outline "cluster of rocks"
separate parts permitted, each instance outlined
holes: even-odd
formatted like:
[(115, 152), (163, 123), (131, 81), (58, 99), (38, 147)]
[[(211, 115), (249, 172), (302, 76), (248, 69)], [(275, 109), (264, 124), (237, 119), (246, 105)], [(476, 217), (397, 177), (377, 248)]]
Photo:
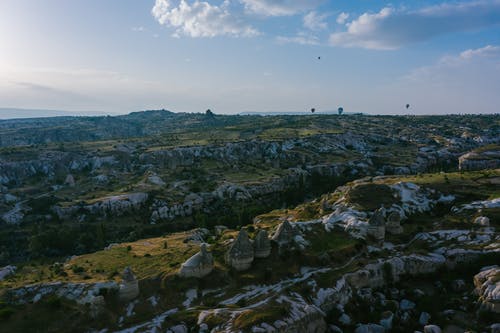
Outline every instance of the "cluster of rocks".
[(78, 213), (85, 212), (88, 214), (104, 216), (112, 215), (113, 216), (120, 216), (128, 212), (139, 209), (144, 206), (149, 197), (148, 193), (139, 192), (135, 193), (131, 193), (107, 197), (99, 200), (94, 203), (86, 205), (79, 205), (64, 207), (56, 205), (51, 208), (61, 219), (67, 218), (78, 212)]
[(496, 145), (489, 149), (484, 149), (480, 151), (473, 151), (465, 154), (459, 157), (459, 169), (463, 171), (468, 171), (489, 169), (493, 169), (500, 168), (500, 146)]
[(10, 275), (14, 274), (17, 268), (16, 266), (9, 265), (1, 268), (0, 269), (0, 281), (4, 280), (4, 279)]
[(401, 216), (398, 211), (394, 211), (390, 212), (387, 218), (385, 218), (386, 212), (385, 208), (382, 207), (375, 211), (368, 221), (367, 235), (373, 239), (378, 242), (384, 242), (386, 232), (395, 235), (403, 233), (403, 228), (401, 225)]
[(271, 244), (266, 230), (259, 230), (253, 242), (250, 239), (245, 229), (241, 229), (235, 241), (231, 245), (225, 256), (226, 263), (237, 271), (242, 271), (250, 268), (255, 258), (265, 258), (269, 256), (271, 252)]
[(475, 291), (479, 297), (479, 301), (481, 305), (481, 309), (485, 311), (489, 311), (500, 314), (500, 267), (495, 265), (495, 266), (483, 268), (480, 273), (476, 274), (474, 277), (474, 284), (476, 288)]

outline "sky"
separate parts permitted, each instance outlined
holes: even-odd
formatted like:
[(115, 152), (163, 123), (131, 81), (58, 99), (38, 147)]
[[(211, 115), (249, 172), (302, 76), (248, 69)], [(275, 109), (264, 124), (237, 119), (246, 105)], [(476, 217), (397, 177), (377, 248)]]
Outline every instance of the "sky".
[(341, 105), (346, 112), (360, 112), (372, 114), (409, 114), (499, 113), (500, 100), (500, 0), (441, 1), (425, 0), (401, 1), (339, 0), (23, 0), (0, 0), (0, 108), (21, 108), (100, 112), (119, 114), (148, 109), (166, 109), (176, 112), (203, 112), (209, 108), (215, 113), (268, 112), (303, 112), (315, 108), (318, 113), (335, 110)]

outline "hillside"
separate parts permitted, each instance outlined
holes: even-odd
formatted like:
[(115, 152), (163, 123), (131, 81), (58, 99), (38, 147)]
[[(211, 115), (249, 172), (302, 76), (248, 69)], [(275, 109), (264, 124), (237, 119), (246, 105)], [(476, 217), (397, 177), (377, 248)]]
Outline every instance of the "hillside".
[[(216, 332), (228, 329), (254, 332), (256, 327), (283, 326), (283, 332), (314, 324), (319, 332), (325, 323), (338, 325), (349, 331), (358, 323), (376, 322), (389, 316), (397, 332), (419, 329), (419, 316), (424, 312), (429, 315), (433, 323), (443, 327), (453, 324), (476, 330), (486, 327), (494, 317), (482, 316), (476, 317), (473, 312), (459, 312), (474, 305), (474, 298), (457, 298), (473, 289), (472, 278), (481, 267), (497, 263), (500, 258), (499, 235), (495, 230), (500, 220), (499, 191), (500, 169), (484, 172), (423, 174), (416, 176), (383, 176), (354, 181), (312, 201), (290, 209), (276, 210), (256, 217), (252, 224), (242, 226), (253, 240), (260, 229), (274, 235), (270, 254), (265, 259), (254, 259), (250, 269), (239, 272), (230, 266), (225, 258), (239, 231), (225, 228), (201, 229), (113, 245), (103, 251), (72, 257), (61, 263), (42, 264), (33, 262), (18, 267), (15, 273), (1, 282), (5, 297), (16, 305), (3, 307), (9, 320), (0, 326), (7, 330), (26, 329), (30, 327), (45, 327), (50, 331), (72, 326), (72, 331), (107, 328), (113, 331), (128, 328), (126, 332), (146, 332), (155, 327), (165, 329), (180, 325), (195, 331), (205, 327)], [(182, 263), (198, 251), (200, 242), (206, 242), (214, 260), (213, 268), (208, 276), (200, 278), (183, 278), (178, 275)], [(384, 220), (394, 212), (400, 213), (402, 230), (393, 233), (388, 225), (381, 241), (373, 237), (370, 231), (376, 209), (385, 205)], [(120, 273), (128, 266), (139, 281), (140, 297), (129, 301), (119, 300)], [(48, 311), (78, 314), (79, 322), (65, 320), (35, 319)], [(289, 224), (294, 235), (289, 238), (275, 236), (283, 222)], [(460, 320), (442, 313), (451, 307), (462, 316)], [(105, 300), (102, 305), (92, 303), (94, 292)], [(435, 298), (440, 288), (450, 294), (446, 299)], [(488, 225), (477, 224), (479, 215), (490, 220)], [(357, 218), (337, 220), (340, 212)], [(373, 271), (377, 274), (367, 280), (363, 273)], [(358, 310), (371, 305), (376, 307), (366, 313)], [(86, 316), (100, 319), (85, 323)], [(90, 307), (80, 308), (83, 299)], [(434, 284), (437, 273), (440, 285)], [(421, 288), (422, 295), (413, 290)], [(394, 309), (394, 302), (402, 303)]]
[(47, 118), (0, 121), (0, 167), (0, 224), (0, 266), (42, 257), (58, 257), (94, 251), (110, 243), (131, 241), (195, 227), (211, 227), (222, 224), (232, 227), (249, 223), (255, 215), (277, 208), (291, 206), (332, 190), (347, 181), (370, 175), (404, 174), (457, 169), (459, 156), (479, 147), (497, 143), (500, 137), (498, 116), (463, 116), (431, 117), (342, 115), (276, 116), (227, 116), (208, 114), (178, 114), (166, 111), (149, 111), (114, 117)]

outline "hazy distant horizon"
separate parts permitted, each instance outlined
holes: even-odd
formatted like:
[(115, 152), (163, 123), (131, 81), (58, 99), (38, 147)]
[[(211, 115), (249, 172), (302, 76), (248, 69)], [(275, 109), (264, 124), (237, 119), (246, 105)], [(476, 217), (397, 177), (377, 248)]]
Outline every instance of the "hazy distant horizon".
[[(83, 117), (106, 116), (116, 116), (125, 115), (136, 112), (155, 111), (164, 110), (175, 113), (203, 113), (206, 111), (178, 111), (161, 108), (146, 110), (138, 110), (118, 112), (88, 111), (51, 110), (39, 109), (5, 108), (0, 108), (0, 120), (26, 119), (35, 118), (68, 117)], [(313, 114), (309, 111), (247, 111), (228, 113), (219, 113), (212, 110), (215, 114), (226, 115), (257, 115), (268, 116), (291, 115), (334, 115), (339, 113), (334, 110), (316, 110)], [(360, 114), (378, 116), (376, 115), (385, 116), (400, 116), (411, 115), (426, 116), (453, 115), (453, 113), (414, 114), (410, 111), (397, 114), (372, 113), (351, 111), (344, 111), (344, 115)], [(490, 113), (494, 115), (500, 113)]]

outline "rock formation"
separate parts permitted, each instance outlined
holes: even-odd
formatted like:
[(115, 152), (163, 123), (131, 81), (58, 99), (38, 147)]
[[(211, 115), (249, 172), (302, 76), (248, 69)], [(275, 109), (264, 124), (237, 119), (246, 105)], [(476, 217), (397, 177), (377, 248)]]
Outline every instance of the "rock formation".
[(491, 267), (486, 267), (479, 273), (474, 276), (474, 284), (476, 288), (476, 292), (479, 296), (480, 308), (483, 311), (488, 311), (496, 313), (500, 313), (500, 266), (493, 266)]
[(401, 216), (399, 212), (395, 211), (394, 211), (389, 214), (385, 227), (386, 232), (390, 233), (395, 235), (400, 234), (404, 231), (400, 223), (401, 221)]
[(267, 231), (263, 230), (260, 230), (257, 234), (257, 235), (254, 241), (254, 254), (255, 258), (265, 258), (269, 256), (271, 252), (271, 245), (270, 240), (269, 240)]
[(474, 220), (474, 224), (483, 227), (489, 227), (490, 223), (490, 221), (488, 217), (483, 216), (479, 216)]
[(214, 262), (212, 254), (207, 251), (207, 247), (204, 242), (200, 247), (200, 251), (194, 255), (181, 265), (179, 275), (183, 277), (193, 277), (200, 278), (204, 277), (212, 272), (214, 266)]
[(276, 242), (280, 247), (289, 245), (293, 242), (295, 235), (295, 231), (291, 224), (286, 220), (280, 224), (277, 229), (272, 238), (272, 240)]
[(16, 269), (17, 269), (16, 266), (9, 265), (1, 268), (0, 269), (0, 281), (4, 280), (4, 279), (10, 275), (15, 273)]
[(383, 208), (379, 208), (379, 209), (375, 211), (369, 220), (368, 223), (367, 235), (371, 237), (377, 241), (383, 241), (385, 237), (385, 218), (384, 220), (385, 209)]
[(72, 174), (68, 174), (66, 178), (65, 177), (65, 181), (64, 184), (70, 186), (70, 187), (74, 187), (75, 185), (75, 180)]
[(442, 331), (440, 327), (436, 325), (427, 325), (425, 326), (424, 327), (424, 333), (441, 333)]
[(473, 151), (463, 155), (459, 157), (459, 169), (463, 171), (481, 170), (488, 169), (495, 169), (500, 167), (500, 151), (497, 145), (488, 150), (480, 151)]
[(237, 237), (226, 254), (226, 263), (238, 271), (242, 271), (248, 269), (251, 265), (254, 259), (254, 249), (253, 245), (248, 236), (247, 232), (243, 229), (241, 229)]
[(122, 281), (119, 288), (119, 296), (120, 300), (125, 301), (129, 301), (135, 299), (139, 294), (139, 288), (138, 281), (132, 271), (130, 267), (126, 267), (122, 274)]

